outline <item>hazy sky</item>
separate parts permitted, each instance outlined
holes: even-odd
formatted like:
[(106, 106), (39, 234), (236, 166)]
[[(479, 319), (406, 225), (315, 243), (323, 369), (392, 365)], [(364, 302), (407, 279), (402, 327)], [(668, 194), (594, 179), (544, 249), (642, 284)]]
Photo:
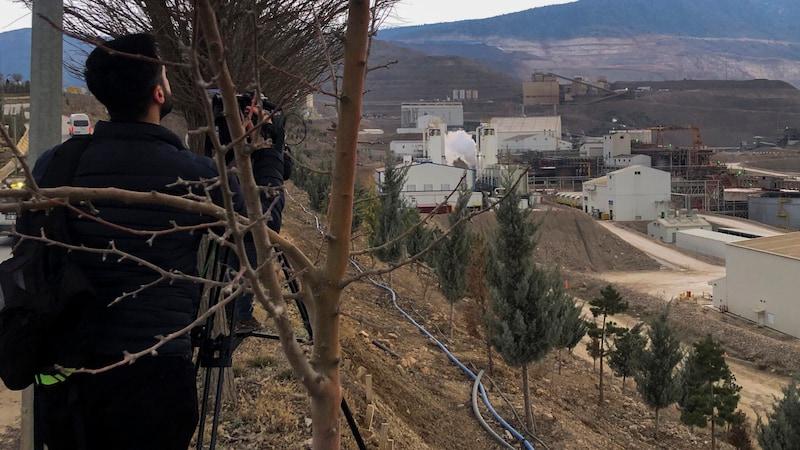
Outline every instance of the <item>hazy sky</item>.
[[(386, 24), (391, 26), (414, 25), (491, 17), (503, 14), (520, 11), (536, 7), (570, 2), (576, 0), (483, 0), (479, 2), (462, 0), (400, 0), (396, 7), (394, 12)], [(30, 11), (25, 8), (23, 4), (9, 0), (0, 0), (0, 32), (4, 32), (31, 26), (31, 20)]]
[(492, 17), (542, 6), (572, 2), (577, 0), (484, 0), (480, 1), (452, 0), (400, 0), (397, 4), (393, 15), (386, 24), (392, 26), (415, 25)]

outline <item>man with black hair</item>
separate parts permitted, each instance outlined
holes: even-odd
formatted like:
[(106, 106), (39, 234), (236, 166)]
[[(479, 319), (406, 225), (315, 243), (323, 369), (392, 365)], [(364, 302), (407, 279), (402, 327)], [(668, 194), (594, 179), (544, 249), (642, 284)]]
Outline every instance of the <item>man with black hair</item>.
[[(74, 242), (96, 250), (114, 248), (138, 259), (88, 252), (76, 252), (75, 257), (97, 292), (84, 360), (86, 368), (99, 369), (121, 361), (126, 352), (139, 352), (160, 343), (161, 338), (186, 328), (196, 316), (201, 290), (196, 282), (170, 274), (197, 275), (197, 252), (202, 234), (197, 231), (217, 220), (212, 217), (167, 206), (98, 199), (81, 206), (82, 214), (69, 212), (68, 229)], [(93, 50), (86, 61), (85, 76), (89, 91), (107, 108), (111, 121), (98, 123), (78, 162), (72, 186), (90, 188), (117, 188), (141, 192), (204, 196), (206, 192), (200, 180), (215, 180), (219, 175), (214, 161), (185, 150), (179, 137), (160, 125), (160, 119), (172, 109), (172, 97), (165, 66), (160, 61), (154, 36), (134, 33), (111, 40)], [(186, 332), (158, 347), (153, 353), (128, 364), (95, 374), (76, 373), (55, 384), (37, 385), (35, 411), (39, 420), (37, 432), (50, 450), (94, 449), (187, 450), (198, 420), (196, 381), (190, 336)], [(49, 164), (57, 159), (58, 146), (45, 153), (37, 162), (33, 175), (40, 178)], [(221, 189), (212, 189), (208, 192), (216, 204), (223, 205)], [(136, 261), (140, 259), (164, 271), (160, 273)], [(164, 233), (153, 237), (140, 231)], [(237, 196), (238, 209), (242, 210), (241, 199)], [(240, 194), (238, 184), (230, 187)]]

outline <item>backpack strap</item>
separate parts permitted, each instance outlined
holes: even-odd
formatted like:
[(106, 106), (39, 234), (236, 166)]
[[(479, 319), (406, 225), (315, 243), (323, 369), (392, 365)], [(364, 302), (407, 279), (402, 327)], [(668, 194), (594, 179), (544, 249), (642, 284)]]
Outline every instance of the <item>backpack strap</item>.
[(72, 137), (60, 145), (55, 151), (41, 179), (37, 181), (40, 187), (46, 188), (70, 185), (73, 180), (82, 155), (91, 141), (91, 134), (86, 136)]

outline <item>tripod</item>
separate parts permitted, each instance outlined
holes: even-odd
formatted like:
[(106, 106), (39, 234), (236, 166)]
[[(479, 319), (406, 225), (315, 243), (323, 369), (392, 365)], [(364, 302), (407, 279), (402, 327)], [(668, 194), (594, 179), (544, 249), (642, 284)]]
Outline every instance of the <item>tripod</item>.
[[(216, 446), (225, 369), (232, 366), (233, 353), (247, 337), (278, 340), (280, 336), (254, 331), (235, 331), (235, 312), (227, 319), (229, 333), (213, 337), (214, 314), (208, 318), (204, 327), (193, 332), (193, 341), (198, 343), (199, 350), (196, 365), (196, 370), (204, 369), (201, 407), (196, 449), (203, 450), (205, 426), (205, 419), (208, 414), (209, 400), (213, 369), (218, 369), (209, 444), (208, 450), (215, 450)], [(313, 344), (313, 332), (306, 307), (296, 295), (300, 290), (289, 262), (283, 254), (279, 253), (278, 258), (289, 289), (296, 297), (295, 302), (309, 339), (297, 339), (301, 344)], [(221, 258), (217, 246), (213, 242), (206, 260), (206, 270), (211, 269), (212, 280), (222, 279), (228, 250), (223, 251)], [(367, 450), (351, 412), (344, 398), (342, 398), (341, 407), (360, 450)], [(211, 290), (209, 297), (209, 307), (219, 300), (220, 288), (216, 287)], [(234, 298), (232, 302), (232, 311), (236, 309), (236, 303), (240, 299)]]

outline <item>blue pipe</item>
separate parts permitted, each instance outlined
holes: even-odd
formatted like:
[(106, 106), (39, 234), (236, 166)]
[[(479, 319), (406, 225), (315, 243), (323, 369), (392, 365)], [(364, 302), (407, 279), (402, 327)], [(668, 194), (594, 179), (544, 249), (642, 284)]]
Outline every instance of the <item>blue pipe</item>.
[[(438, 347), (446, 354), (448, 358), (470, 377), (473, 381), (477, 378), (475, 374), (455, 357), (444, 345), (422, 326), (419, 324), (397, 304), (396, 297), (396, 293), (389, 287), (381, 284), (371, 279), (369, 279), (372, 284), (390, 292), (391, 294), (394, 307), (419, 329), (422, 333), (435, 342)], [(481, 383), (479, 388), (484, 403), (494, 418), (508, 431), (518, 440), (523, 444), (526, 449), (534, 450), (533, 446), (518, 432), (501, 417), (492, 406)], [(362, 270), (355, 261), (351, 260), (351, 263), (360, 273)]]
[[(478, 378), (471, 370), (464, 365), (437, 339), (422, 326), (419, 324), (397, 304), (396, 298), (396, 294), (390, 287), (380, 284), (369, 277), (369, 281), (374, 285), (391, 292), (393, 306), (430, 339), (434, 341), (437, 345), (447, 356), (450, 360), (460, 368), (474, 381)], [(495, 419), (514, 437), (521, 442), (526, 449), (531, 450), (535, 450), (533, 446), (518, 432), (498, 414), (491, 404), (482, 383), (480, 383), (479, 387), (482, 398), (485, 405)], [(321, 232), (320, 223), (316, 215), (308, 211), (302, 204), (298, 202), (304, 211), (315, 218), (317, 230)], [(359, 265), (351, 258), (350, 262), (359, 272), (363, 272)]]

